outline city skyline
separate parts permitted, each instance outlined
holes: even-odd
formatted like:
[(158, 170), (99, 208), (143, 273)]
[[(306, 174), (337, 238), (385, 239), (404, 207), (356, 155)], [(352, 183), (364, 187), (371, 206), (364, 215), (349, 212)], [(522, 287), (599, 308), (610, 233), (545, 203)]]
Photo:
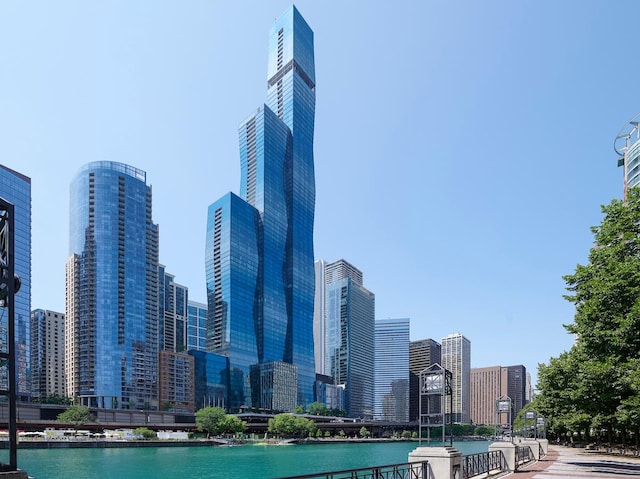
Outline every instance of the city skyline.
[[(629, 86), (637, 67), (627, 57), (624, 46), (632, 44), (633, 20), (640, 6), (623, 1), (613, 7), (602, 2), (541, 2), (532, 7), (500, 1), (446, 5), (410, 1), (367, 8), (365, 4), (295, 2), (316, 32), (316, 62), (320, 74), (315, 150), (317, 191), (314, 257), (331, 261), (344, 257), (361, 268), (376, 299), (377, 318), (411, 317), (411, 339), (440, 338), (459, 330), (474, 343), (472, 367), (522, 363), (535, 375), (537, 365), (571, 347), (572, 339), (561, 326), (573, 320), (573, 305), (563, 300), (563, 276), (585, 261), (593, 240), (589, 228), (601, 221), (600, 205), (622, 196), (622, 177), (612, 145), (619, 128), (640, 111), (640, 100)], [(68, 251), (68, 186), (80, 165), (105, 158), (144, 169), (154, 190), (154, 222), (160, 226), (160, 260), (190, 291), (190, 299), (205, 303), (204, 239), (206, 207), (238, 182), (236, 126), (262, 101), (267, 49), (260, 47), (273, 20), (291, 2), (252, 3), (251, 7), (195, 2), (186, 7), (172, 2), (156, 10), (152, 3), (96, 5), (65, 1), (52, 5), (43, 2), (34, 9), (13, 1), (2, 5), (0, 38), (8, 48), (0, 68), (0, 86), (6, 94), (0, 113), (0, 154), (4, 165), (32, 178), (32, 307), (64, 311), (64, 264)], [(627, 75), (615, 74), (627, 61)]]

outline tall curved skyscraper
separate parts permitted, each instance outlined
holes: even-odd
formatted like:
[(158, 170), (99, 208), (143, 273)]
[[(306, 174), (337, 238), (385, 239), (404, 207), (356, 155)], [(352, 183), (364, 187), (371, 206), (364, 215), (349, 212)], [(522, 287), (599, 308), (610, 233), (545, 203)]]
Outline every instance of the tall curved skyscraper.
[(78, 397), (85, 406), (109, 408), (138, 408), (157, 407), (158, 304), (158, 226), (152, 222), (152, 192), (144, 171), (122, 163), (102, 161), (87, 164), (78, 171), (70, 186), (70, 246), (66, 269), (66, 309), (65, 354), (66, 392), (69, 397)]
[(240, 198), (229, 193), (209, 207), (207, 232), (206, 263), (209, 317), (207, 350), (228, 355), (230, 364), (229, 409), (252, 406), (272, 410), (290, 410), (297, 404), (312, 403), (315, 374), (313, 342), (314, 272), (313, 233), (315, 194), (313, 147), (315, 104), (315, 80), (313, 32), (295, 7), (291, 7), (275, 23), (270, 30), (267, 102), (239, 127), (241, 171)]

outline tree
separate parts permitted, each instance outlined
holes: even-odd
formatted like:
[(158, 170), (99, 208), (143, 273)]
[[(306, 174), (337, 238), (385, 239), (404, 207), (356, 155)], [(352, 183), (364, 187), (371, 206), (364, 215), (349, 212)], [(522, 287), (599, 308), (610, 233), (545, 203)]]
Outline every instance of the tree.
[(92, 417), (90, 412), (88, 408), (84, 406), (70, 406), (67, 410), (61, 413), (57, 416), (57, 420), (62, 423), (71, 424), (73, 425), (76, 431), (82, 426), (87, 423), (92, 421)]
[(53, 393), (43, 398), (41, 402), (44, 404), (69, 405), (73, 404), (71, 398), (64, 396), (62, 396), (56, 393)]
[(207, 433), (207, 438), (209, 438), (211, 433), (217, 433), (218, 424), (221, 422), (226, 415), (224, 409), (220, 407), (206, 407), (197, 411), (195, 416), (196, 422), (196, 426), (199, 431), (203, 431)]
[(495, 426), (491, 426), (483, 425), (482, 426), (478, 426), (474, 428), (474, 430), (473, 435), (477, 436), (488, 437), (493, 436), (495, 433)]
[(145, 427), (140, 427), (133, 430), (134, 435), (146, 440), (154, 439), (158, 438), (156, 432), (149, 429)]
[(316, 427), (314, 422), (306, 418), (295, 416), (287, 413), (277, 414), (274, 418), (269, 419), (268, 424), (268, 431), (279, 437), (302, 437), (307, 436), (315, 432)]
[(241, 433), (245, 431), (247, 427), (247, 423), (241, 420), (233, 415), (225, 415), (218, 421), (216, 428), (216, 433), (221, 434), (234, 434)]
[(614, 433), (621, 433), (624, 442), (627, 429), (636, 430), (640, 427), (640, 419), (636, 413), (636, 399), (640, 394), (640, 306), (640, 189), (630, 188), (625, 201), (615, 200), (601, 209), (605, 215), (601, 225), (592, 228), (595, 246), (590, 250), (588, 265), (578, 265), (574, 273), (565, 277), (568, 293), (565, 298), (575, 305), (574, 322), (564, 327), (577, 338), (570, 351), (550, 360), (549, 365), (539, 365), (539, 381), (537, 386), (541, 393), (536, 399), (534, 408), (548, 419), (547, 426), (551, 432), (559, 435), (568, 432), (589, 436), (591, 430), (598, 432), (605, 429), (611, 443)]
[(362, 426), (359, 432), (359, 436), (363, 438), (369, 438), (371, 435), (370, 431), (365, 428), (367, 427)]
[(311, 415), (316, 415), (327, 416), (329, 412), (329, 409), (323, 404), (319, 402), (314, 402), (307, 405), (306, 412)]

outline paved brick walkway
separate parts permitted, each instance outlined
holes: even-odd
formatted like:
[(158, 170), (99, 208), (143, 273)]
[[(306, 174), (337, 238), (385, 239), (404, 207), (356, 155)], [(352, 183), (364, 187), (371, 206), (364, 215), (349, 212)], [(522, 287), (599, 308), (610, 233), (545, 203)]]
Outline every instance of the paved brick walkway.
[(623, 479), (640, 478), (640, 460), (622, 457), (600, 455), (575, 448), (569, 448), (549, 445), (548, 455), (536, 462), (508, 476), (513, 479), (556, 479), (560, 478), (611, 479)]

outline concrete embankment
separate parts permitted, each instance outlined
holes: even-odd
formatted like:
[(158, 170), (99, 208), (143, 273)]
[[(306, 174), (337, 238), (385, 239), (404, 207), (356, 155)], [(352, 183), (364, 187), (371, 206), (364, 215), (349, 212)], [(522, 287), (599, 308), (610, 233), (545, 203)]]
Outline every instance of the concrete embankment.
[[(77, 448), (125, 448), (156, 447), (206, 447), (224, 445), (226, 443), (213, 440), (181, 440), (151, 441), (109, 441), (105, 440), (91, 441), (80, 441), (58, 440), (54, 441), (39, 440), (35, 441), (20, 441), (18, 444), (18, 449), (54, 449)], [(0, 449), (9, 449), (9, 441), (0, 441)]]

